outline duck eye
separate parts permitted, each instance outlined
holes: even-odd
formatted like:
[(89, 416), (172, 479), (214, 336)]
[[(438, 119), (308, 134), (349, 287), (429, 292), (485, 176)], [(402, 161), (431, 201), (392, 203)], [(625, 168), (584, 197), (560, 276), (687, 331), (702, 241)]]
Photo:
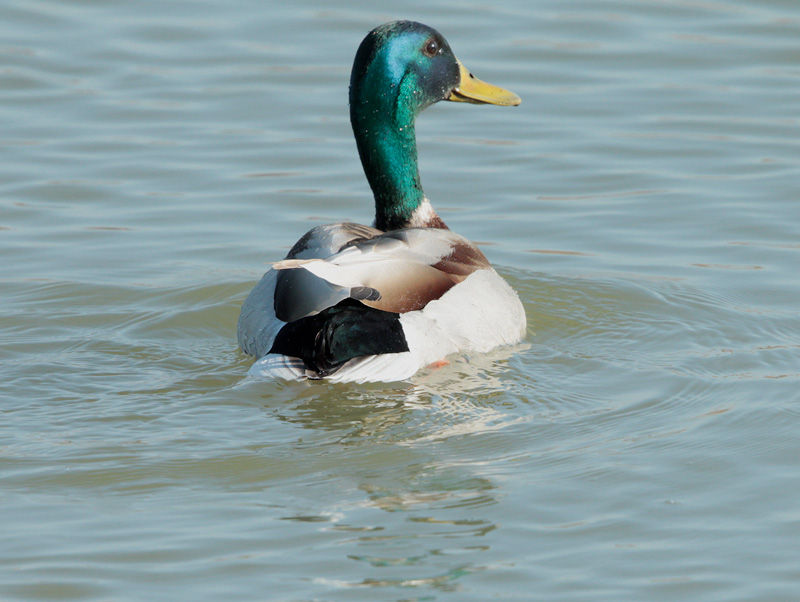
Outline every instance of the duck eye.
[(439, 49), (439, 45), (437, 41), (433, 39), (429, 39), (425, 44), (423, 50), (424, 54), (429, 57), (433, 57), (438, 53)]

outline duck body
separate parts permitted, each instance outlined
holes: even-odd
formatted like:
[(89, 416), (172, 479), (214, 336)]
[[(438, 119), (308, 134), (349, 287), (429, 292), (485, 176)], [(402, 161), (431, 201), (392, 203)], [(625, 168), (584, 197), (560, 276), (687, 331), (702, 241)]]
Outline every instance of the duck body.
[(274, 264), (245, 300), (237, 326), (241, 350), (258, 358), (250, 374), (288, 379), (323, 378), (333, 381), (364, 382), (402, 380), (455, 352), (485, 352), (499, 345), (517, 343), (524, 335), (526, 327), (524, 309), (513, 289), (494, 271), (479, 247), (448, 229), (422, 192), (418, 171), (414, 122), (419, 112), (440, 99), (505, 105), (520, 104), (516, 95), (477, 80), (458, 62), (441, 34), (420, 23), (398, 21), (376, 28), (364, 39), (355, 57), (350, 88), (351, 120), (364, 170), (375, 197), (376, 215), (373, 226), (345, 223), (319, 226), (309, 231), (296, 243), (284, 259)]

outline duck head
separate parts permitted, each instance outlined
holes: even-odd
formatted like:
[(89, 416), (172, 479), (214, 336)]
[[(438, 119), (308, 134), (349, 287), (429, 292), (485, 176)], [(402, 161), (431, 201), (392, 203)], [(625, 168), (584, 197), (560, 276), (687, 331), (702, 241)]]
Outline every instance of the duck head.
[(402, 228), (412, 223), (413, 214), (425, 201), (419, 178), (414, 124), (417, 116), (424, 109), (441, 100), (498, 105), (518, 105), (521, 99), (513, 93), (475, 78), (458, 60), (442, 35), (431, 27), (413, 21), (396, 21), (379, 26), (368, 34), (357, 51), (351, 75), (350, 90), (350, 106), (351, 122), (365, 173), (375, 196), (376, 210), (376, 227), (383, 230)]

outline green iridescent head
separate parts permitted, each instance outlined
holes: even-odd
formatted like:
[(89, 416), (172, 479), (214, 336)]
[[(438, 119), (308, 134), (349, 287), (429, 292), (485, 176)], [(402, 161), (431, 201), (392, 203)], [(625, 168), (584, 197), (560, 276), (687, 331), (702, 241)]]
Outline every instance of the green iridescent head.
[(362, 42), (355, 57), (350, 84), (350, 105), (351, 121), (365, 173), (375, 196), (377, 228), (388, 230), (404, 227), (424, 198), (419, 178), (414, 123), (419, 112), (442, 99), (480, 104), (517, 105), (521, 101), (515, 94), (476, 79), (460, 63), (441, 34), (426, 25), (409, 21), (395, 21), (381, 26), (370, 32)]

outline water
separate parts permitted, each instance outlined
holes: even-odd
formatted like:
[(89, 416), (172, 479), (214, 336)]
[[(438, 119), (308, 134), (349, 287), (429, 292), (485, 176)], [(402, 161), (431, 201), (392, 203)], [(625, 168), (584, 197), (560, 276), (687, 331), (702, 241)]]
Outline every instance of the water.
[[(277, 600), (286, 602), (552, 600), (796, 600), (800, 591), (798, 429), (800, 425), (799, 199), (800, 6), (786, 1), (514, 1), (485, 4), (411, 2), (402, 13), (370, 3), (79, 2), (11, 0), (0, 7), (0, 265), (3, 374), (0, 431), (0, 598), (10, 600)], [(370, 27), (399, 16), (437, 26), (476, 75), (521, 94), (518, 109), (439, 104), (418, 122), (423, 186), (450, 227), (477, 242), (519, 292), (528, 312), (529, 334), (524, 344), (483, 357), (455, 358), (450, 366), (403, 383), (362, 386), (247, 381), (250, 360), (236, 351), (235, 326), (239, 305), (262, 272), (311, 226), (327, 221), (371, 221), (371, 203), (347, 122), (347, 83), (354, 50)]]

